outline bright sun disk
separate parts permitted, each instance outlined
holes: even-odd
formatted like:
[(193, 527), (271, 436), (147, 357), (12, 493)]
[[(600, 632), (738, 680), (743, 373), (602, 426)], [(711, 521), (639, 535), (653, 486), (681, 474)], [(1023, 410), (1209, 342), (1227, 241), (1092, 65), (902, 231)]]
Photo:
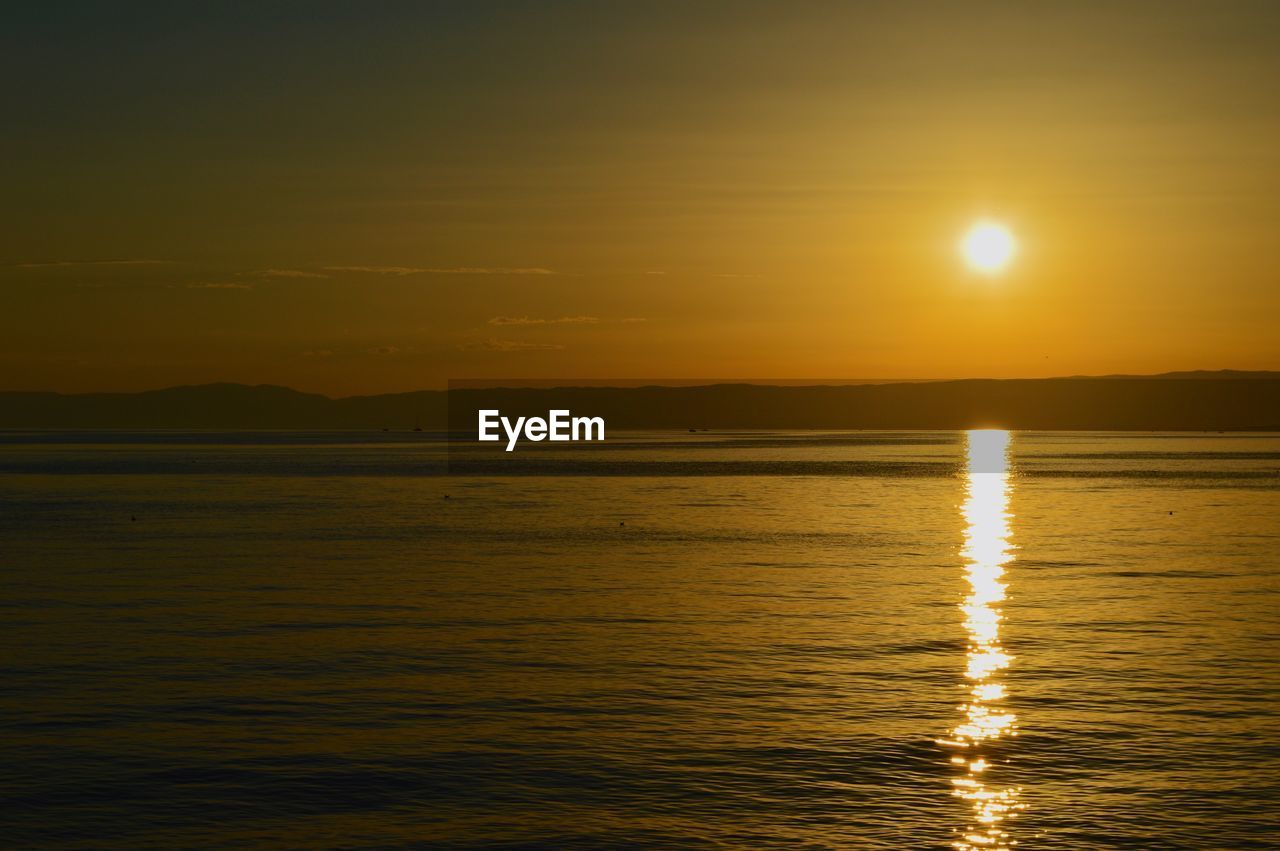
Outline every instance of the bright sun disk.
[(1012, 234), (1005, 226), (992, 222), (981, 222), (974, 225), (963, 238), (961, 244), (961, 251), (967, 263), (972, 269), (987, 274), (993, 274), (1005, 269), (1016, 251), (1016, 244)]

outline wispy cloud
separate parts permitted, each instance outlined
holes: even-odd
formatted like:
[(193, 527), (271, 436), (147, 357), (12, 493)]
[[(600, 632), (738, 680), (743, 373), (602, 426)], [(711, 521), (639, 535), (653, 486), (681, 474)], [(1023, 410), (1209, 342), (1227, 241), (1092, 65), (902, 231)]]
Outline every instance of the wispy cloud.
[(236, 282), (198, 282), (198, 283), (186, 283), (183, 288), (192, 289), (207, 289), (230, 290), (249, 290), (253, 289), (253, 285), (248, 283)]
[(420, 273), (427, 270), (411, 267), (389, 266), (325, 266), (326, 271), (376, 274), (402, 276)]
[(316, 350), (308, 350), (301, 353), (302, 356), (308, 358), (327, 358), (333, 356), (334, 352), (328, 349), (318, 349)]
[(43, 268), (97, 266), (134, 266), (167, 265), (172, 261), (150, 259), (121, 259), (117, 260), (54, 261), (40, 262), (33, 262), (14, 264), (14, 268)]
[(480, 341), (475, 341), (461, 344), (459, 348), (463, 350), (496, 351), (500, 352), (546, 350), (560, 350), (565, 348), (562, 344), (540, 343), (492, 338)]
[(401, 349), (399, 347), (388, 345), (382, 346), (372, 347), (366, 350), (369, 354), (381, 356), (390, 356), (400, 353)]
[(577, 316), (565, 316), (557, 318), (533, 318), (526, 316), (515, 317), (509, 316), (496, 316), (488, 320), (488, 324), (498, 326), (564, 325), (573, 324), (595, 324), (601, 321), (598, 317), (581, 315)]
[(552, 270), (539, 267), (418, 267), (396, 266), (325, 266), (325, 271), (374, 274), (395, 276), (422, 275), (553, 275), (557, 273)]
[(330, 276), (320, 273), (294, 269), (281, 269), (271, 268), (240, 273), (245, 276), (267, 278), (302, 279), (326, 279)]

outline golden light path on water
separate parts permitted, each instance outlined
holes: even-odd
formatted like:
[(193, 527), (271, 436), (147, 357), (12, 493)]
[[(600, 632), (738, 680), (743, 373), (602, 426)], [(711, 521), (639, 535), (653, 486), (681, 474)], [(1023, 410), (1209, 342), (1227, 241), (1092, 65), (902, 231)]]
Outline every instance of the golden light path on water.
[(990, 743), (1005, 736), (1017, 736), (1016, 716), (1002, 705), (1007, 693), (1000, 677), (1012, 660), (1000, 643), (1001, 604), (1005, 597), (1004, 567), (1012, 560), (1009, 501), (1011, 488), (1009, 464), (1010, 433), (1003, 430), (974, 430), (967, 433), (966, 495), (962, 510), (965, 523), (963, 554), (968, 592), (961, 605), (968, 637), (966, 676), (968, 689), (966, 701), (960, 708), (963, 718), (940, 743), (955, 751), (950, 761), (961, 769), (961, 775), (952, 779), (953, 794), (971, 803), (973, 815), (952, 846), (963, 851), (978, 849), (1007, 849), (1015, 845), (1003, 823), (1022, 807), (1019, 788), (994, 785), (986, 781)]

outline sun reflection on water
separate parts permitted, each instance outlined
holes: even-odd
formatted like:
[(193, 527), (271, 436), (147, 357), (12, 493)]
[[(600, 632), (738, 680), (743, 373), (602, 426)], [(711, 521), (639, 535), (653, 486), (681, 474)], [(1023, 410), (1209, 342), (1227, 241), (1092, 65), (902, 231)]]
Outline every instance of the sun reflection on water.
[(961, 604), (968, 639), (966, 671), (968, 695), (960, 708), (963, 718), (940, 743), (953, 750), (952, 763), (959, 767), (960, 775), (952, 779), (953, 794), (971, 803), (972, 814), (966, 827), (952, 844), (962, 851), (978, 849), (1007, 849), (1015, 845), (1003, 823), (1026, 805), (1020, 802), (1020, 789), (985, 782), (985, 774), (991, 765), (990, 754), (994, 740), (1017, 735), (1016, 716), (1001, 705), (1008, 694), (999, 679), (1012, 660), (1000, 643), (1001, 606), (1005, 596), (1004, 568), (1012, 559), (1009, 502), (1010, 489), (1009, 460), (1010, 433), (1003, 430), (975, 430), (967, 432), (966, 496), (962, 509), (965, 525), (963, 555), (969, 592)]

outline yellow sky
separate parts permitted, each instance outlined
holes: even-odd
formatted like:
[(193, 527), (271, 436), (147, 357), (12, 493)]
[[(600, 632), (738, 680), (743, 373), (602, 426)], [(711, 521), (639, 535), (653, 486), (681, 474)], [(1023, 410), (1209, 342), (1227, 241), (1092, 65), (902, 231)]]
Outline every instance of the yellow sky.
[[(3, 70), (33, 82), (6, 97), (4, 226), (0, 239), (0, 364), (6, 389), (120, 390), (219, 380), (276, 383), (338, 395), (416, 389), (463, 377), (1006, 377), (1215, 368), (1280, 369), (1280, 12), (1270, 3), (981, 3), (606, 4), (567, 3), (325, 9), (308, 15), (158, 7), (103, 18), (26, 10)], [(1020, 244), (1016, 259), (1001, 276), (979, 276), (962, 264), (956, 242), (976, 219), (1005, 222)]]

